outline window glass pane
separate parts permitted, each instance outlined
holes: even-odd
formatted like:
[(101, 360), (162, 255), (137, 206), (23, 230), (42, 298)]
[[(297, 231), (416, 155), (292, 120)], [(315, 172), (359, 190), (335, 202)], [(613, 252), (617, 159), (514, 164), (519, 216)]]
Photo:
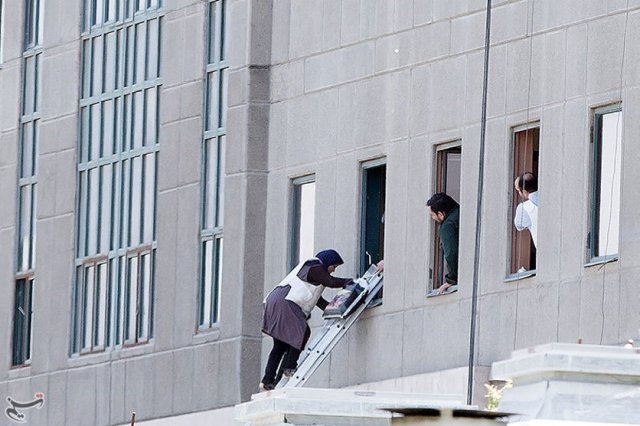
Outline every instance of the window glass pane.
[(122, 151), (127, 151), (131, 149), (132, 143), (131, 139), (133, 132), (132, 115), (133, 117), (132, 108), (132, 95), (124, 95), (124, 109), (123, 118), (124, 122)]
[(32, 185), (27, 185), (20, 188), (20, 230), (19, 232), (20, 238), (18, 250), (18, 258), (19, 268), (22, 272), (28, 270), (30, 266), (31, 240), (32, 211)]
[(137, 157), (132, 160), (132, 171), (131, 194), (131, 203), (130, 214), (131, 218), (130, 227), (131, 225), (130, 234), (130, 246), (135, 246), (141, 243), (140, 239), (141, 235), (142, 193), (142, 157)]
[(216, 275), (214, 281), (214, 287), (212, 291), (212, 323), (218, 322), (219, 312), (219, 306), (220, 304), (219, 295), (222, 279), (222, 268), (223, 246), (223, 238), (216, 238), (215, 261), (215, 267)]
[(117, 73), (116, 68), (116, 54), (117, 56), (116, 47), (116, 32), (110, 32), (105, 35), (105, 56), (104, 77), (105, 85), (104, 92), (112, 92), (115, 88), (115, 81)]
[(217, 62), (218, 54), (217, 44), (219, 43), (217, 34), (218, 24), (218, 17), (219, 13), (220, 1), (216, 1), (209, 3), (209, 45), (208, 62), (211, 63)]
[(120, 256), (118, 263), (118, 278), (117, 311), (115, 322), (116, 330), (115, 329), (116, 344), (120, 344), (123, 342), (123, 338), (122, 334), (125, 329), (126, 307), (127, 294), (126, 290), (127, 286), (127, 265), (125, 256)]
[(211, 310), (211, 304), (212, 300), (211, 295), (213, 284), (213, 240), (208, 240), (203, 243), (202, 262), (202, 277), (201, 296), (202, 300), (201, 305), (201, 312), (200, 325), (210, 326)]
[(96, 279), (96, 294), (97, 298), (96, 309), (96, 313), (95, 346), (104, 347), (105, 343), (107, 320), (107, 263), (98, 264), (98, 269)]
[(101, 124), (101, 105), (102, 104), (98, 103), (91, 106), (91, 123), (90, 156), (89, 160), (96, 160), (100, 157), (101, 143), (101, 135), (102, 131)]
[(143, 91), (134, 92), (133, 105), (133, 149), (143, 147), (143, 133), (144, 117), (143, 113), (144, 109), (144, 102)]
[(24, 62), (24, 80), (23, 85), (24, 89), (23, 100), (23, 114), (25, 115), (32, 114), (35, 110), (35, 103), (34, 105), (36, 85), (35, 83), (36, 79), (36, 56), (35, 55), (26, 58)]
[(147, 26), (147, 47), (148, 51), (146, 79), (151, 80), (157, 78), (158, 74), (158, 69), (159, 37), (159, 19), (152, 20), (149, 20)]
[(145, 104), (146, 108), (145, 119), (146, 126), (145, 133), (145, 145), (148, 146), (157, 144), (157, 120), (158, 116), (157, 107), (157, 88), (150, 88), (145, 91)]
[(141, 256), (141, 280), (139, 301), (140, 305), (140, 315), (138, 335), (139, 340), (144, 341), (148, 340), (149, 323), (150, 313), (151, 278), (152, 277), (151, 262), (151, 253), (146, 253)]
[(21, 155), (21, 177), (28, 177), (34, 175), (33, 165), (34, 149), (33, 145), (34, 131), (33, 126), (33, 122), (27, 122), (22, 125), (22, 135), (21, 146), (22, 150)]
[(219, 93), (218, 118), (218, 127), (222, 128), (226, 126), (227, 100), (227, 87), (228, 69), (222, 69), (222, 77), (220, 81)]
[(35, 269), (35, 255), (36, 233), (36, 207), (37, 203), (36, 190), (37, 184), (34, 183), (31, 187), (32, 199), (31, 205), (30, 220), (31, 221), (30, 228), (30, 241), (28, 255), (28, 259), (29, 269)]
[(32, 301), (33, 281), (21, 279), (16, 281), (14, 304), (14, 312), (12, 348), (12, 365), (16, 366), (25, 364), (30, 358), (31, 336)]
[(130, 207), (130, 188), (131, 172), (130, 168), (131, 160), (123, 160), (121, 168), (121, 190), (119, 214), (120, 216), (120, 247), (127, 247), (129, 231)]
[(597, 211), (597, 247), (596, 256), (610, 256), (618, 253), (619, 239), (620, 193), (620, 178), (622, 127), (622, 115), (621, 111), (617, 111), (601, 115), (600, 141), (600, 163), (599, 168), (600, 176)]
[(145, 70), (146, 48), (146, 23), (140, 23), (135, 26), (136, 48), (135, 58), (136, 62), (135, 67), (135, 83), (139, 84), (143, 82), (145, 78)]
[(103, 9), (104, 5), (102, 0), (94, 0), (94, 15), (93, 24), (96, 25), (103, 23)]
[(99, 177), (99, 168), (94, 168), (89, 171), (89, 195), (88, 199), (89, 201), (87, 222), (88, 236), (87, 242), (88, 246), (87, 250), (89, 255), (97, 254), (98, 235), (100, 214), (99, 195), (100, 186)]
[(105, 165), (100, 168), (101, 172), (101, 194), (100, 213), (101, 217), (100, 232), (100, 253), (107, 253), (110, 248), (112, 201), (112, 165)]
[(82, 107), (81, 110), (81, 138), (80, 151), (79, 156), (80, 162), (84, 162), (88, 161), (89, 146), (90, 130), (90, 111), (89, 107)]
[(125, 319), (126, 321), (125, 340), (128, 341), (134, 340), (136, 336), (136, 331), (137, 321), (136, 308), (138, 293), (138, 257), (133, 257), (128, 259), (128, 272), (125, 301), (126, 305)]
[(144, 200), (143, 211), (144, 216), (143, 225), (144, 229), (143, 242), (148, 243), (152, 242), (154, 240), (155, 194), (155, 169), (156, 163), (155, 158), (155, 154), (148, 154), (144, 156)]
[(102, 69), (104, 61), (103, 54), (103, 40), (101, 36), (96, 36), (98, 37), (93, 38), (92, 45), (92, 88), (91, 95), (94, 96), (102, 93), (102, 78), (103, 74)]
[(213, 72), (208, 74), (208, 80), (207, 85), (208, 89), (207, 98), (207, 130), (216, 129), (219, 125), (218, 121), (219, 115), (218, 109), (220, 104), (219, 94), (220, 96), (219, 87), (220, 87), (219, 78), (220, 72)]
[(78, 257), (86, 256), (86, 238), (88, 230), (87, 225), (87, 200), (88, 196), (87, 185), (87, 172), (80, 172), (78, 178), (79, 190), (78, 188), (79, 200), (79, 222), (80, 226), (78, 230), (77, 241), (77, 253)]
[(205, 216), (204, 225), (206, 229), (212, 229), (215, 223), (215, 213), (217, 194), (218, 159), (217, 138), (206, 140), (205, 165)]
[(84, 279), (84, 292), (83, 290), (84, 297), (83, 304), (84, 308), (83, 321), (83, 333), (82, 348), (91, 348), (92, 344), (92, 334), (94, 325), (93, 321), (94, 317), (93, 306), (94, 308), (94, 296), (95, 298), (94, 288), (95, 284), (94, 279), (94, 266), (85, 268)]
[(311, 182), (300, 186), (300, 207), (299, 230), (299, 248), (298, 259), (304, 259), (313, 256), (314, 242), (315, 210), (315, 182)]
[(134, 79), (135, 49), (135, 26), (130, 26), (126, 28), (126, 52), (125, 75), (125, 86), (129, 86), (133, 84)]
[(305, 177), (293, 182), (293, 238), (291, 259), (290, 263), (292, 267), (304, 259), (311, 257), (314, 253), (315, 202), (315, 181), (311, 180), (314, 177)]
[(114, 142), (114, 103), (111, 99), (102, 103), (102, 114), (103, 124), (102, 122), (103, 138), (102, 151), (101, 157), (108, 157), (113, 154)]
[(92, 44), (90, 39), (83, 41), (83, 57), (82, 80), (82, 97), (86, 98), (90, 96), (91, 80), (91, 46)]

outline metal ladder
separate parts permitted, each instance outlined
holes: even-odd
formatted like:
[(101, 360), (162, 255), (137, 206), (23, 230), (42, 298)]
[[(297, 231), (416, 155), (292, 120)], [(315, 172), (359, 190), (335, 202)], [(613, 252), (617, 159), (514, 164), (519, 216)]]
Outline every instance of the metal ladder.
[(368, 284), (363, 302), (358, 305), (358, 300), (354, 301), (351, 305), (340, 318), (329, 319), (325, 320), (323, 327), (320, 331), (308, 345), (301, 357), (295, 374), (287, 380), (283, 378), (276, 387), (275, 389), (299, 387), (303, 385), (311, 376), (326, 358), (335, 346), (357, 320), (382, 288), (383, 284), (383, 273), (376, 273), (376, 266), (372, 265), (362, 277)]

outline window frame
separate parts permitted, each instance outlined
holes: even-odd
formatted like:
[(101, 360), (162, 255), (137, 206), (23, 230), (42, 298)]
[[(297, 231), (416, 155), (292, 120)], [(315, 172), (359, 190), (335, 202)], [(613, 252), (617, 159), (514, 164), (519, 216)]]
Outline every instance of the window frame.
[[(160, 72), (160, 52), (164, 12), (158, 2), (145, 1), (146, 8), (129, 17), (124, 11), (124, 0), (98, 1), (104, 12), (109, 5), (116, 18), (89, 25), (88, 16), (93, 16), (93, 0), (85, 0), (83, 10), (84, 28), (81, 37), (81, 82), (79, 103), (77, 172), (75, 272), (72, 305), (72, 335), (70, 341), (70, 356), (78, 356), (147, 343), (153, 340), (154, 330), (157, 205), (160, 118), (159, 114), (162, 79)], [(101, 280), (92, 280), (85, 274), (90, 267), (96, 277), (101, 266), (105, 268)], [(135, 291), (130, 291), (132, 276), (135, 281)], [(136, 265), (135, 271), (130, 270), (132, 262)], [(86, 321), (88, 311), (92, 321)]]
[(289, 231), (290, 238), (288, 248), (288, 270), (293, 269), (301, 260), (299, 255), (300, 249), (301, 225), (302, 213), (301, 209), (302, 205), (302, 186), (314, 183), (314, 214), (313, 212), (314, 233), (313, 237), (314, 241), (314, 250), (315, 248), (315, 204), (317, 200), (316, 174), (309, 174), (290, 179), (289, 192)]
[[(366, 246), (367, 225), (366, 221), (368, 186), (369, 188), (368, 175), (369, 171), (373, 169), (384, 167), (384, 185), (383, 200), (384, 210), (386, 213), (386, 207), (387, 171), (387, 156), (376, 158), (360, 162), (360, 211), (359, 215), (360, 221), (359, 256), (358, 260), (359, 268), (358, 270), (361, 275), (364, 274), (369, 267), (367, 259)], [(379, 243), (382, 248), (379, 261), (384, 259), (384, 244), (386, 227), (386, 223), (381, 223), (379, 230), (382, 232), (382, 241)], [(377, 263), (373, 258), (371, 263)]]
[(203, 82), (203, 113), (201, 171), (201, 197), (198, 288), (197, 295), (197, 311), (195, 329), (195, 333), (210, 331), (218, 327), (220, 320), (222, 273), (224, 244), (224, 214), (227, 93), (229, 66), (226, 56), (226, 26), (227, 0), (206, 0), (207, 16), (204, 54), (206, 59)]
[[(621, 203), (622, 181), (621, 177), (622, 171), (623, 125), (623, 115), (622, 102), (616, 102), (603, 106), (592, 108), (591, 115), (590, 154), (589, 193), (589, 203), (588, 207), (589, 215), (586, 250), (586, 266), (619, 260), (619, 246), (620, 230), (618, 230), (618, 252), (613, 254), (598, 255), (599, 223), (598, 212), (600, 205), (600, 191), (602, 183), (601, 169), (602, 165), (601, 151), (602, 137), (602, 117), (608, 114), (619, 113), (619, 121), (616, 127), (616, 149), (621, 150), (614, 155), (614, 163), (619, 159), (613, 175), (618, 174), (619, 184), (619, 203)], [(620, 213), (620, 204), (618, 204), (618, 216)]]
[[(31, 352), (33, 341), (33, 328), (32, 324), (33, 320), (34, 288), (34, 275), (30, 274), (23, 274), (16, 279), (14, 290), (14, 301), (12, 339), (11, 360), (11, 368), (19, 368), (31, 365)], [(21, 310), (25, 318), (19, 322), (18, 314)], [(24, 287), (22, 291), (18, 290), (20, 286)], [(25, 314), (25, 307), (27, 312)]]
[[(460, 162), (462, 162), (462, 139), (442, 143), (434, 146), (433, 161), (434, 161), (433, 172), (433, 182), (434, 190), (430, 193), (444, 192), (450, 195), (447, 191), (446, 179), (447, 167), (445, 154), (450, 153), (460, 155)], [(441, 245), (438, 230), (439, 224), (435, 224), (431, 229), (431, 234), (432, 254), (430, 257), (429, 278), (427, 288), (427, 294), (432, 290), (438, 289), (444, 282), (444, 269), (445, 265), (444, 254)], [(461, 200), (459, 195), (456, 200), (460, 204)], [(462, 176), (460, 173), (459, 177), (461, 186), (462, 180)]]
[[(514, 226), (515, 211), (518, 205), (523, 201), (515, 191), (514, 184), (516, 177), (525, 172), (533, 172), (538, 178), (540, 169), (539, 160), (541, 129), (541, 124), (538, 120), (512, 127), (510, 133), (510, 152), (508, 168), (509, 172), (508, 191), (510, 202), (508, 221), (508, 246), (507, 251), (508, 257), (506, 263), (505, 282), (515, 281), (537, 275), (537, 249), (533, 244), (529, 230), (519, 231)], [(535, 268), (520, 272), (516, 263), (523, 251), (521, 245), (526, 245), (528, 242), (529, 246), (524, 251), (529, 253), (529, 258), (535, 257)], [(519, 138), (523, 133), (525, 149), (528, 145), (528, 134), (533, 132), (533, 144), (531, 150), (531, 157), (525, 159), (522, 167), (518, 166), (523, 155), (530, 155), (523, 149), (518, 150)], [(532, 265), (528, 259), (527, 265)], [(537, 152), (535, 148), (537, 144)]]

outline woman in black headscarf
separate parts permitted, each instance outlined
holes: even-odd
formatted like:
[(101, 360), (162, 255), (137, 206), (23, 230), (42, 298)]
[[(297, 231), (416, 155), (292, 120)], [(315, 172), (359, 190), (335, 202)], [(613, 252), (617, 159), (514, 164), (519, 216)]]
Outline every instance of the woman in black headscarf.
[(273, 347), (270, 353), (263, 378), (260, 386), (260, 390), (270, 390), (275, 388), (278, 372), (278, 368), (281, 362), (284, 376), (292, 376), (297, 367), (297, 361), (310, 335), (310, 331), (307, 321), (315, 305), (324, 311), (328, 302), (320, 296), (326, 287), (335, 288), (342, 288), (352, 280), (330, 276), (337, 267), (344, 263), (339, 254), (333, 249), (320, 251), (315, 257), (301, 263), (288, 274), (266, 297), (262, 331), (273, 338)]

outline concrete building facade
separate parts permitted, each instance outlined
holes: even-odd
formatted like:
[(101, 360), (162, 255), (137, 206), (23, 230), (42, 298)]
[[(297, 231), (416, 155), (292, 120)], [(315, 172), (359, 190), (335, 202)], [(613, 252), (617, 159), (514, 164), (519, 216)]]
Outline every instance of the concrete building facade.
[[(45, 406), (27, 413), (29, 424), (125, 424), (134, 410), (141, 421), (231, 407), (255, 393), (271, 342), (261, 335), (262, 299), (296, 261), (323, 248), (334, 247), (346, 260), (337, 275), (356, 276), (371, 262), (386, 261), (383, 304), (369, 310), (331, 354), (308, 385), (329, 388), (357, 386), (408, 391), (465, 393), (469, 346), (481, 124), (486, 1), (475, 0), (0, 0), (0, 279), (7, 291), (0, 301), (1, 395), (25, 402), (44, 392)], [(640, 227), (634, 207), (640, 200), (637, 193), (640, 125), (632, 118), (640, 105), (640, 3), (634, 0), (496, 0), (492, 6), (488, 80), (484, 192), (482, 202), (475, 370), (479, 390), (491, 364), (518, 349), (549, 342), (619, 343), (639, 334), (640, 302), (634, 279), (640, 270)], [(439, 251), (437, 229), (424, 204), (431, 194), (445, 189), (461, 206), (458, 292), (426, 298), (442, 281), (446, 266)], [(539, 176), (538, 238), (535, 246), (513, 227), (515, 177), (527, 170)]]

